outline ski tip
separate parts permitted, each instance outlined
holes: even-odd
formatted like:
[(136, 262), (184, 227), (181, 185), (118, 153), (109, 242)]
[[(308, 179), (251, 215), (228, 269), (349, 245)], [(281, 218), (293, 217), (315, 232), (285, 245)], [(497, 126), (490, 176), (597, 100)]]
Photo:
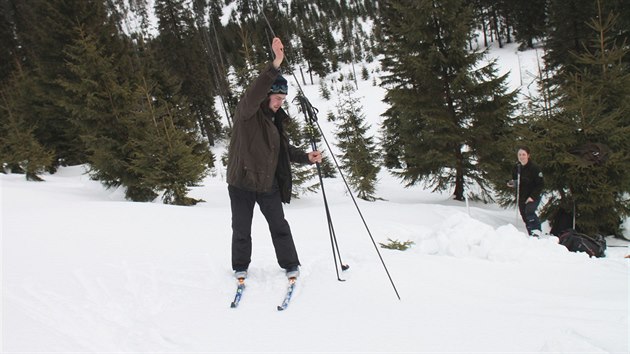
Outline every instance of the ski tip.
[(236, 308), (237, 306), (233, 301), (230, 306), (232, 308)]
[(341, 267), (342, 271), (344, 271), (350, 268), (350, 266), (346, 264), (342, 264)]
[(277, 306), (277, 310), (280, 311), (286, 310), (285, 309), (285, 308), (281, 306)]

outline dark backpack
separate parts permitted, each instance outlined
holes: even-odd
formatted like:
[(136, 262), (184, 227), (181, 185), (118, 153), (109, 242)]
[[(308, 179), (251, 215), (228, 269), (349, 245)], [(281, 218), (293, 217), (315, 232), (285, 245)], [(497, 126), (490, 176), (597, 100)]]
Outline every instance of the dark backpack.
[(581, 158), (579, 162), (581, 166), (589, 166), (594, 165), (599, 166), (603, 164), (608, 160), (610, 153), (610, 148), (604, 144), (598, 143), (587, 143), (572, 149), (569, 152)]
[(606, 241), (602, 235), (597, 235), (591, 236), (580, 233), (572, 229), (567, 229), (560, 234), (559, 239), (559, 243), (565, 246), (569, 251), (576, 252), (585, 252), (591, 257), (605, 257)]

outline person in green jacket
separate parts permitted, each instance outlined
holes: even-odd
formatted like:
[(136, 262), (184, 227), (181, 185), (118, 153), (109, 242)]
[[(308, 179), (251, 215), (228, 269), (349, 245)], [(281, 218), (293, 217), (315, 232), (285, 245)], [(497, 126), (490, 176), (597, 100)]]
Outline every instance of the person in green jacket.
[(289, 224), (285, 219), (282, 203), (290, 203), (292, 182), (290, 163), (312, 164), (322, 162), (322, 157), (319, 151), (305, 152), (289, 144), (284, 126), (289, 117), (282, 107), (288, 92), (288, 83), (280, 74), (279, 68), (284, 59), (283, 44), (279, 38), (273, 38), (272, 48), (275, 57), (252, 83), (246, 91), (238, 104), (234, 115), (233, 126), (228, 155), (227, 180), (232, 212), (232, 266), (235, 276), (240, 279), (246, 278), (251, 259), (252, 248), (251, 229), (254, 207), (257, 203), (269, 226), (278, 264), (286, 270), (287, 277), (294, 278), (299, 275), (299, 261)]

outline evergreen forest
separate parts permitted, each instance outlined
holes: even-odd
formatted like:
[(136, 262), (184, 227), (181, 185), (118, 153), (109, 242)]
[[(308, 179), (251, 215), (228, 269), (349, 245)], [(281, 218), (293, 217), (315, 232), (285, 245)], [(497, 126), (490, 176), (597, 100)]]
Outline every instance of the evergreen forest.
[[(342, 94), (331, 96), (325, 83), (320, 86), (321, 95), (336, 102), (337, 111), (328, 118), (337, 122), (341, 167), (361, 199), (376, 201), (377, 173), (383, 169), (397, 176), (404, 185), (424, 184), (436, 191), (447, 191), (460, 201), (469, 198), (508, 205), (514, 201), (513, 190), (505, 186), (520, 145), (527, 145), (545, 174), (544, 218), (552, 219), (557, 212), (575, 212), (578, 231), (589, 234), (621, 235), (621, 222), (630, 215), (630, 3), (625, 0), (13, 0), (0, 0), (0, 172), (22, 174), (30, 181), (42, 181), (44, 173), (53, 173), (61, 166), (85, 164), (91, 177), (109, 187), (124, 187), (126, 199), (140, 203), (161, 198), (164, 203), (186, 206), (199, 202), (186, 194), (226, 158), (212, 154), (212, 147), (230, 138), (231, 117), (243, 90), (270, 58), (270, 44), (274, 34), (282, 38), (291, 66), (282, 70), (293, 70), (306, 86), (340, 69), (341, 65), (375, 63), (381, 68), (377, 73), (361, 72), (386, 90), (385, 101), (389, 107), (382, 115), (377, 138), (366, 134), (365, 115), (354, 96), (351, 77), (346, 80)], [(506, 75), (499, 75), (496, 63), (483, 60), (489, 45), (500, 46), (517, 42), (520, 51), (536, 48), (545, 53), (537, 82), (540, 95), (523, 100), (507, 88)], [(290, 130), (293, 145), (309, 148), (309, 136), (320, 139), (313, 127), (296, 122)], [(308, 182), (314, 171), (296, 170), (296, 189), (306, 192), (316, 189)], [(322, 170), (332, 178), (336, 173), (329, 160)]]

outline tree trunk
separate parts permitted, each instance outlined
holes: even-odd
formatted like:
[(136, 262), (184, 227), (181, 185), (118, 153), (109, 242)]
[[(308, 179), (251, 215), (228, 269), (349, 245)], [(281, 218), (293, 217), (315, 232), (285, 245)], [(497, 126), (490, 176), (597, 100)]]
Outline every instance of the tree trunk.
[(464, 166), (463, 155), (461, 151), (461, 147), (458, 147), (455, 153), (456, 155), (456, 169), (455, 186), (455, 190), (453, 195), (455, 200), (461, 201), (465, 200), (464, 195)]
[(303, 85), (307, 86), (306, 85), (306, 83), (305, 78), (303, 72), (302, 66), (300, 64), (300, 72), (303, 83)]

